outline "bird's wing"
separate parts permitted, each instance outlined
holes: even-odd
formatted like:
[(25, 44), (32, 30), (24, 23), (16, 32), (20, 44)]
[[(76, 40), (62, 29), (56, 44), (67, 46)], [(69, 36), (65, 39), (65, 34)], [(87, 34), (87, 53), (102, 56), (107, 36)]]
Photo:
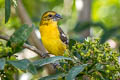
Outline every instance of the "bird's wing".
[(68, 44), (69, 41), (68, 40), (66, 35), (60, 27), (58, 27), (58, 29), (60, 33), (60, 38), (63, 43)]

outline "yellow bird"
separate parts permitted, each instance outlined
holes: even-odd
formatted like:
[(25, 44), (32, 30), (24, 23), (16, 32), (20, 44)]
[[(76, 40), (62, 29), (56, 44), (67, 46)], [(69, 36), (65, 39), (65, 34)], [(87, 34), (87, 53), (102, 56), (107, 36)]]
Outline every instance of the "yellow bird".
[(68, 44), (68, 40), (66, 36), (60, 27), (58, 27), (58, 24), (57, 24), (60, 19), (62, 19), (62, 17), (60, 15), (53, 11), (47, 11), (49, 12), (45, 12), (42, 17), (40, 22), (40, 26), (39, 30), (40, 28), (41, 38), (42, 42), (44, 46), (50, 54), (52, 54), (56, 56), (62, 56), (64, 53), (66, 49), (66, 45)]

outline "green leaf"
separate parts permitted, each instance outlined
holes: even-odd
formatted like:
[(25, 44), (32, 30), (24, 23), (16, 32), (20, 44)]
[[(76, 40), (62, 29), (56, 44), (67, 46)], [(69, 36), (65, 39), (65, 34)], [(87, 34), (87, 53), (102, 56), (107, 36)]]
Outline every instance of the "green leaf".
[(99, 70), (103, 70), (103, 68), (104, 68), (102, 64), (98, 63), (96, 65), (96, 69)]
[(74, 80), (77, 75), (84, 70), (87, 65), (88, 64), (83, 64), (83, 65), (72, 67), (73, 68), (69, 70), (71, 71), (69, 71), (67, 77), (66, 75), (66, 80)]
[(37, 74), (37, 71), (35, 66), (31, 63), (28, 65), (27, 71), (28, 69), (28, 73), (29, 72), (33, 74)]
[(66, 75), (63, 73), (57, 73), (57, 74), (44, 77), (43, 77), (38, 80), (51, 80), (56, 79), (56, 80), (61, 77), (64, 77)]
[(25, 24), (23, 25), (17, 30), (16, 30), (10, 38), (10, 39), (7, 44), (8, 46), (12, 47), (14, 53), (20, 51), (21, 50), (24, 43), (28, 38), (33, 29), (33, 25), (32, 27), (29, 27), (29, 26)]
[(26, 59), (22, 59), (24, 60), (19, 60), (13, 61), (11, 60), (7, 61), (7, 62), (17, 68), (18, 68), (22, 70), (26, 70), (28, 66), (30, 63), (30, 61)]
[(9, 19), (11, 10), (11, 0), (5, 0), (5, 23), (7, 23)]
[(71, 50), (73, 45), (76, 44), (76, 41), (72, 39), (70, 39), (69, 42), (69, 50)]
[(42, 66), (50, 63), (54, 63), (55, 61), (64, 59), (69, 60), (73, 60), (71, 58), (60, 56), (54, 56), (56, 57), (52, 57), (43, 59), (38, 60), (32, 63), (37, 66)]
[(6, 62), (5, 58), (1, 58), (0, 61), (0, 70), (3, 70)]
[(74, 50), (73, 55), (79, 59), (81, 58), (80, 54), (76, 51), (75, 52)]

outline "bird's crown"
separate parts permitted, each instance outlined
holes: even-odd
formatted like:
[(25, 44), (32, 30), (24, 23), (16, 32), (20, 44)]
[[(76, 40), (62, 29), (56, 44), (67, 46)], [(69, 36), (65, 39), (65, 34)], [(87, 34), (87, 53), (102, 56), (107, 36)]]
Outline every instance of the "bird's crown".
[(60, 15), (53, 11), (48, 11), (44, 13), (42, 17), (42, 20), (45, 21), (53, 20), (54, 21), (59, 21), (57, 20), (62, 19), (61, 15)]

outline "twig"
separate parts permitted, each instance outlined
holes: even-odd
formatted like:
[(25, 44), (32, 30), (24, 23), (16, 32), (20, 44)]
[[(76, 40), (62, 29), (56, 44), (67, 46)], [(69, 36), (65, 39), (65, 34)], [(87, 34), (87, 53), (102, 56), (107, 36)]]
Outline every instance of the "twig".
[(24, 43), (23, 48), (26, 48), (30, 50), (35, 52), (36, 53), (41, 57), (43, 58), (48, 57), (48, 54), (46, 53), (41, 53), (43, 52), (39, 50), (35, 47), (28, 44)]
[[(31, 27), (33, 23), (32, 22), (29, 16), (28, 15), (27, 11), (25, 9), (23, 3), (22, 5), (22, 0), (18, 0), (18, 5), (17, 9), (19, 16), (20, 19), (23, 24), (28, 24), (29, 26), (30, 27)], [(44, 53), (47, 53), (46, 49), (45, 49), (40, 41), (37, 37), (35, 33), (35, 29), (32, 30), (34, 31), (32, 31), (30, 36), (28, 40), (32, 46), (34, 46), (38, 49)]]
[[(33, 46), (32, 46), (28, 44), (24, 43), (23, 48), (26, 48), (30, 50), (35, 52), (36, 53), (41, 57), (43, 58), (47, 57), (47, 53), (41, 53), (43, 52), (39, 50)], [(0, 39), (2, 39), (8, 41), (9, 39), (9, 37), (0, 35)]]
[(2, 39), (8, 41), (9, 39), (9, 37), (0, 35), (0, 39)]

